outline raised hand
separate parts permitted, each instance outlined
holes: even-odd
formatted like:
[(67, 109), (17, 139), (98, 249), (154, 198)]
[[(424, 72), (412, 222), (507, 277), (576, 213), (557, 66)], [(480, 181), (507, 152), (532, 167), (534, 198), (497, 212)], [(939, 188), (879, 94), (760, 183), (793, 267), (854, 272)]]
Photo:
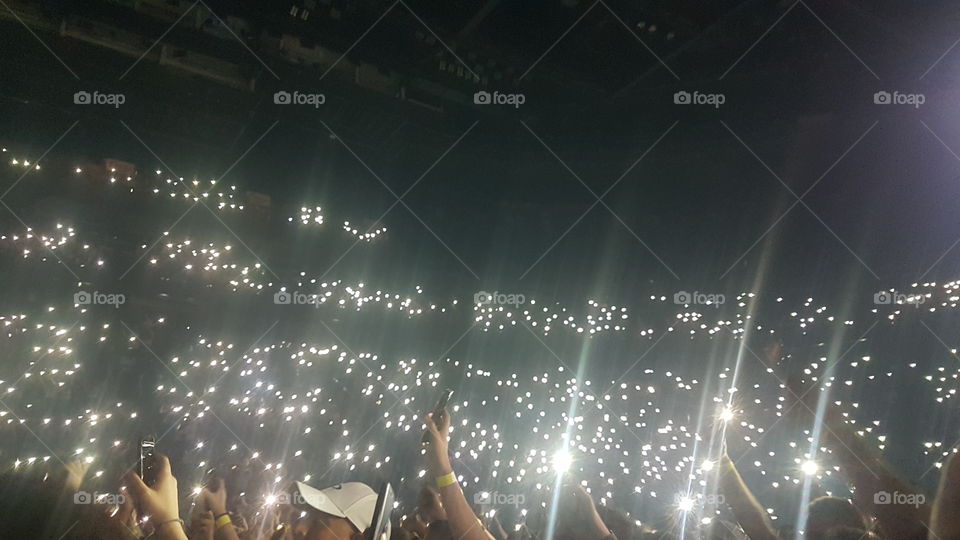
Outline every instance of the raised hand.
[(442, 410), (427, 415), (424, 422), (427, 433), (427, 453), (430, 473), (437, 483), (442, 505), (446, 512), (449, 526), (454, 538), (462, 540), (495, 540), (485, 530), (470, 506), (454, 477), (448, 453), (448, 443), (451, 420), (448, 411)]
[(207, 511), (198, 513), (191, 517), (189, 540), (214, 540), (215, 525), (214, 514), (210, 511)]
[(452, 472), (452, 468), (449, 461), (448, 450), (448, 443), (451, 420), (448, 412), (444, 410), (439, 412), (439, 414), (433, 413), (428, 414), (425, 419), (425, 426), (427, 430), (428, 438), (428, 444), (427, 453), (429, 464), (434, 476), (440, 476)]
[(425, 485), (420, 491), (417, 510), (417, 514), (427, 524), (440, 520), (447, 520), (446, 513), (439, 498), (439, 494)]
[(65, 465), (64, 489), (70, 492), (75, 492), (79, 490), (90, 465), (84, 461), (78, 459), (72, 461)]
[(228, 511), (226, 509), (227, 493), (222, 479), (215, 479), (202, 489), (197, 498), (197, 502), (203, 508), (209, 509), (215, 517)]
[(957, 511), (960, 507), (960, 459), (957, 458), (957, 454), (952, 454), (941, 472), (941, 480), (934, 504), (929, 531), (931, 540), (941, 539), (946, 540), (960, 540), (960, 515)]
[(592, 498), (581, 485), (573, 484), (566, 484), (560, 488), (557, 522), (557, 532), (562, 535), (585, 540), (598, 540), (609, 536), (610, 532), (603, 522), (597, 511)]
[(146, 485), (140, 477), (132, 470), (127, 472), (125, 478), (127, 489), (133, 498), (135, 504), (141, 515), (149, 516), (151, 523), (158, 528), (157, 537), (164, 539), (182, 539), (187, 538), (179, 522), (179, 506), (177, 484), (177, 480), (172, 474), (169, 461), (166, 456), (157, 455), (158, 469), (155, 483), (152, 487)]

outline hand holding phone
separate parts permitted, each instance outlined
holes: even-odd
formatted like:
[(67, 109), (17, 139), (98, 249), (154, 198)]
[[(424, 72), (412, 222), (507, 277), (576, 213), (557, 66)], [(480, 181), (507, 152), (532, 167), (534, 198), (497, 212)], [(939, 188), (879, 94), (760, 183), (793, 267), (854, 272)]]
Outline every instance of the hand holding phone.
[[(445, 389), (441, 395), (436, 406), (433, 410), (433, 417), (435, 422), (439, 422), (439, 418), (443, 415), (448, 403), (454, 392), (450, 389)], [(425, 431), (420, 442), (425, 445), (429, 443), (429, 431)]]

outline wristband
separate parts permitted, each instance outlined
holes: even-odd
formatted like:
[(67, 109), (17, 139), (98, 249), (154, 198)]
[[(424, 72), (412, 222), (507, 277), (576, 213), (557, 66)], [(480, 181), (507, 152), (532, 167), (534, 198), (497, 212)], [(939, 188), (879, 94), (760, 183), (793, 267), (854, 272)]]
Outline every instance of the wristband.
[(161, 526), (168, 524), (175, 523), (179, 523), (181, 529), (185, 531), (184, 522), (182, 519), (176, 518), (178, 519), (174, 519), (153, 524), (153, 530), (147, 538), (156, 536)]
[(217, 530), (221, 529), (221, 528), (232, 524), (231, 518), (228, 513), (223, 513), (216, 517), (215, 528)]
[(438, 489), (441, 489), (447, 487), (456, 483), (456, 478), (453, 472), (448, 473), (448, 474), (440, 476), (436, 478), (436, 484)]
[(166, 521), (155, 523), (154, 525), (154, 529), (157, 529), (163, 525), (169, 524), (172, 523), (178, 523), (183, 527), (184, 527), (184, 523), (183, 519), (177, 518)]

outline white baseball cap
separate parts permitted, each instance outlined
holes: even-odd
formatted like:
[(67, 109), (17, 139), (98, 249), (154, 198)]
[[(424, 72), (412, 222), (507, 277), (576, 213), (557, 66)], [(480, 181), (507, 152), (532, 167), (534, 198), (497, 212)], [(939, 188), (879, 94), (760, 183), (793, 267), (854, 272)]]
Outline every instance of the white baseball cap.
[(316, 489), (297, 480), (296, 484), (304, 502), (316, 510), (341, 518), (349, 520), (361, 533), (367, 530), (371, 525), (376, 506), (378, 495), (373, 489), (364, 483), (356, 482), (347, 482), (323, 489)]

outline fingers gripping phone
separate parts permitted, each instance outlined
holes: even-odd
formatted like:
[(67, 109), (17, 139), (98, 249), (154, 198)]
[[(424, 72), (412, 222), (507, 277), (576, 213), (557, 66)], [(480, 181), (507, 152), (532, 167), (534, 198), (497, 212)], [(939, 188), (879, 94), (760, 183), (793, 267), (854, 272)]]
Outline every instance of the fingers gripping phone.
[(149, 436), (141, 439), (139, 446), (139, 455), (138, 474), (147, 486), (153, 486), (156, 480), (158, 469), (157, 459), (155, 455), (155, 437)]
[[(450, 389), (445, 389), (441, 395), (433, 411), (433, 418), (436, 420), (441, 415), (442, 415), (446, 407), (454, 392)], [(422, 444), (427, 444), (429, 441), (429, 431), (425, 431), (421, 440)]]

